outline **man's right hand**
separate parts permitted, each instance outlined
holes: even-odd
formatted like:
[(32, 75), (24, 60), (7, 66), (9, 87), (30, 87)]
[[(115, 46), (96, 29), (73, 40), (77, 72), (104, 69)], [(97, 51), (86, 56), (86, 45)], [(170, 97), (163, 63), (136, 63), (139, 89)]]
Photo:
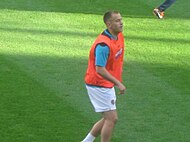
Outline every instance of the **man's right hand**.
[(119, 88), (120, 92), (119, 94), (124, 94), (124, 93), (126, 89), (126, 87), (121, 83), (119, 83), (117, 87)]

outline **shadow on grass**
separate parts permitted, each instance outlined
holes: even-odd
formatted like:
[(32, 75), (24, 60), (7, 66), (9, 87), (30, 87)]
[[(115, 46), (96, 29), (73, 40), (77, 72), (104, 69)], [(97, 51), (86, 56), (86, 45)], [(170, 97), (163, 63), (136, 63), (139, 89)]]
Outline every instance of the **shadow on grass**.
[[(156, 2), (145, 1), (137, 0), (136, 1), (132, 0), (122, 0), (114, 1), (104, 0), (106, 1), (98, 0), (95, 1), (91, 0), (80, 1), (76, 0), (56, 0), (52, 1), (42, 0), (27, 0), (29, 1), (21, 0), (12, 1), (10, 0), (4, 0), (0, 2), (0, 9), (10, 9), (14, 10), (31, 11), (37, 11), (52, 12), (73, 13), (94, 14), (99, 15), (103, 15), (105, 11), (107, 11), (113, 9), (119, 10), (122, 14), (122, 16), (136, 18), (134, 17), (141, 18), (139, 17), (148, 18), (155, 18), (152, 13), (152, 10), (160, 3)], [(176, 2), (176, 8), (172, 10), (170, 10), (171, 14), (170, 15), (171, 18), (189, 18), (188, 10), (189, 0), (186, 0), (186, 2), (180, 3)]]
[[(6, 28), (0, 27), (0, 31), (8, 32), (19, 33), (27, 34), (32, 34), (37, 35), (35, 34), (42, 35), (55, 35), (55, 36), (59, 35), (75, 37), (82, 37), (89, 36), (95, 39), (98, 34), (94, 33), (84, 32), (85, 33), (80, 32), (68, 31), (64, 31), (58, 30), (60, 31), (52, 30), (46, 30), (32, 29), (28, 29), (12, 28)], [(126, 40), (131, 40), (135, 41), (137, 40), (151, 42), (156, 42), (171, 43), (175, 43), (190, 44), (190, 40), (186, 39), (175, 39), (169, 38), (163, 37), (165, 38), (157, 37), (143, 37), (138, 35), (136, 36), (128, 35), (130, 36), (126, 36)]]
[[(0, 102), (1, 116), (0, 125), (3, 130), (0, 140), (5, 141), (26, 141), (30, 140), (39, 141), (43, 140), (48, 142), (57, 141), (80, 141), (86, 134), (88, 127), (93, 121), (94, 116), (88, 112), (90, 108), (90, 104), (86, 94), (83, 80), (84, 72), (86, 65), (86, 61), (82, 60), (66, 58), (47, 57), (18, 55), (10, 55), (0, 54)], [(71, 134), (77, 135), (73, 138)], [(80, 132), (80, 135), (77, 133)]]
[[(65, 98), (71, 101), (75, 98), (78, 98), (76, 103), (82, 104), (85, 103), (78, 100), (85, 91), (84, 86), (84, 75), (86, 70), (87, 64), (87, 58), (74, 57), (60, 57), (46, 56), (24, 55), (17, 55), (2, 55), (9, 63), (17, 65), (18, 69), (26, 74), (31, 78), (35, 80), (44, 86), (57, 93), (59, 97)], [(148, 79), (155, 78), (159, 78), (161, 84), (167, 82), (166, 84), (173, 86), (174, 85), (173, 89), (180, 90), (182, 95), (184, 91), (189, 90), (190, 76), (189, 74), (190, 70), (189, 66), (185, 65), (165, 64), (151, 64), (143, 62), (134, 62), (129, 60), (129, 62), (126, 62), (124, 68), (124, 80), (128, 81), (124, 83), (130, 82), (135, 84), (137, 80), (133, 80), (133, 77), (136, 78), (135, 76), (141, 76), (141, 78), (146, 78), (142, 83), (146, 86), (149, 87), (155, 81), (153, 79), (151, 84)], [(7, 75), (12, 71), (7, 69)], [(147, 79), (146, 76), (151, 76)], [(130, 81), (127, 80), (131, 77)], [(1, 70), (5, 70), (2, 67)], [(74, 101), (68, 103), (72, 103), (76, 101)], [(143, 72), (145, 73), (143, 76)]]
[[(4, 134), (9, 132), (9, 136), (16, 136), (13, 132), (17, 133), (19, 129), (12, 129), (11, 134), (8, 126), (11, 119), (12, 123), (20, 124), (19, 131), (25, 131), (24, 135), (19, 135), (21, 141), (25, 141), (29, 138), (28, 134), (32, 135), (36, 142), (42, 139), (45, 141), (76, 141), (81, 140), (91, 126), (93, 122), (98, 119), (92, 110), (84, 88), (84, 75), (87, 65), (87, 59), (78, 57), (54, 57), (18, 54), (12, 55), (4, 54), (0, 54), (0, 69), (1, 83), (1, 92), (8, 92), (7, 94), (1, 95), (1, 107), (4, 106), (0, 113), (5, 112), (4, 117), (0, 119), (3, 123), (4, 129)], [(185, 118), (186, 114), (184, 112), (189, 105), (189, 85), (190, 81), (189, 76), (190, 71), (188, 67), (182, 67), (159, 64), (152, 65), (148, 63), (132, 62), (130, 60), (125, 64), (123, 77), (125, 83), (129, 89), (128, 93), (132, 102), (128, 102), (128, 106), (135, 112), (135, 116), (132, 115), (126, 116), (132, 119), (137, 115), (145, 111), (145, 114), (139, 116), (142, 120), (146, 116), (152, 122), (159, 119), (160, 115), (165, 115), (161, 126), (165, 123), (164, 119), (169, 120), (173, 123), (174, 119), (169, 118), (168, 114), (173, 115), (174, 109), (176, 114), (181, 117), (176, 119)], [(117, 141), (121, 141), (120, 136), (113, 139)], [(150, 129), (153, 129), (156, 124), (152, 124)], [(154, 113), (156, 114), (153, 117), (150, 113)], [(187, 120), (183, 119), (183, 125)], [(71, 137), (71, 133), (75, 135), (75, 137)], [(125, 138), (130, 137), (127, 133)], [(133, 124), (130, 120), (127, 123)], [(146, 111), (141, 108), (146, 107)], [(126, 114), (126, 109), (122, 112)], [(174, 103), (178, 100), (178, 104)], [(164, 110), (161, 109), (162, 104)], [(175, 126), (179, 124), (175, 122)], [(6, 118), (9, 117), (9, 122)], [(136, 133), (134, 132), (130, 131), (130, 133)], [(167, 101), (173, 101), (168, 103)], [(11, 116), (17, 116), (12, 118)], [(80, 136), (78, 133), (80, 130)], [(127, 117), (123, 114), (124, 117)]]
[(139, 35), (135, 36), (130, 36), (130, 35), (126, 37), (127, 40), (131, 40), (136, 41), (137, 40), (151, 42), (156, 42), (171, 43), (176, 43), (180, 44), (178, 43), (184, 44), (188, 44), (189, 45), (190, 44), (190, 40), (186, 39), (175, 39), (169, 38), (163, 37), (165, 38), (159, 37), (149, 37), (137, 36)]
[(80, 32), (68, 31), (64, 31), (58, 30), (60, 31), (52, 30), (46, 30), (32, 29), (28, 29), (12, 28), (6, 28), (0, 27), (0, 31), (10, 32), (19, 33), (27, 34), (28, 32), (28, 34), (41, 35), (55, 35), (55, 36), (59, 35), (68, 36), (77, 37), (81, 37), (88, 36), (96, 38), (95, 37), (99, 34), (84, 32), (85, 33)]
[(107, 1), (95, 0), (97, 1), (90, 0), (80, 1), (80, 2), (77, 0), (56, 0), (52, 1), (40, 0), (42, 1), (34, 0), (25, 1), (23, 0), (18, 0), (14, 1), (8, 0), (9, 1), (5, 1), (1, 2), (0, 7), (2, 9), (11, 9), (15, 10), (32, 11), (37, 11), (54, 12), (73, 13), (95, 14), (99, 15), (103, 15), (104, 12), (111, 9), (118, 9), (126, 13), (128, 13), (128, 15), (141, 16), (143, 16), (142, 11), (139, 7), (139, 11), (138, 11), (131, 13), (130, 13), (126, 11), (131, 11), (131, 7), (137, 8), (137, 6), (136, 5), (140, 3), (147, 8), (147, 5), (140, 1), (137, 2), (130, 0), (128, 2), (124, 0), (114, 1), (110, 1), (112, 2), (105, 0)]

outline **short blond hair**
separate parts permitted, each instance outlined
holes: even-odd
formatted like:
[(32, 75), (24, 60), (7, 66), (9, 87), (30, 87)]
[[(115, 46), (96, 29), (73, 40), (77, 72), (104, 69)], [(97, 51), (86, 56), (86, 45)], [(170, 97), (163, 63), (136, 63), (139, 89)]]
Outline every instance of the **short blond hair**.
[(109, 19), (111, 18), (112, 14), (119, 14), (121, 12), (115, 11), (108, 11), (104, 14), (103, 19), (104, 23), (106, 24)]

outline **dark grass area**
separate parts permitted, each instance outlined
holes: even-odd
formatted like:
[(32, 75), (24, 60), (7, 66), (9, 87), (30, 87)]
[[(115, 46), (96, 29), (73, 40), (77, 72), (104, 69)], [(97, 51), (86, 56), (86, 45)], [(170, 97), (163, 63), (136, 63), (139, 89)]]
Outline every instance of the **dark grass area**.
[[(122, 0), (115, 1), (103, 0), (95, 0), (97, 1), (89, 0), (80, 0), (82, 1), (74, 0), (57, 0), (53, 1), (45, 0), (35, 0), (31, 1), (19, 0), (15, 1), (9, 0), (2, 0), (1, 3), (0, 8), (3, 9), (23, 10), (24, 11), (40, 11), (53, 12), (74, 13), (95, 14), (102, 15), (105, 11), (113, 9), (118, 10), (122, 13), (123, 16), (132, 17), (132, 18), (139, 17), (147, 17), (151, 18), (153, 17), (152, 10), (163, 2), (162, 0), (157, 1), (155, 0), (151, 1), (151, 0), (146, 1), (140, 0), (136, 1), (130, 0), (126, 1)], [(172, 18), (190, 18), (190, 14), (188, 5), (190, 5), (190, 2), (186, 0), (185, 2), (177, 1), (173, 8), (167, 10), (169, 14), (168, 15)]]

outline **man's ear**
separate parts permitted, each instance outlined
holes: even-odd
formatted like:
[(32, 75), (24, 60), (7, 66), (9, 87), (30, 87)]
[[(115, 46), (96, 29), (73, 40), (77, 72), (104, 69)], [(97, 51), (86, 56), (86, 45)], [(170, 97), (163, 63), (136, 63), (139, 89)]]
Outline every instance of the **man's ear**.
[(110, 28), (111, 24), (110, 20), (109, 22), (108, 20), (106, 23), (106, 26)]

